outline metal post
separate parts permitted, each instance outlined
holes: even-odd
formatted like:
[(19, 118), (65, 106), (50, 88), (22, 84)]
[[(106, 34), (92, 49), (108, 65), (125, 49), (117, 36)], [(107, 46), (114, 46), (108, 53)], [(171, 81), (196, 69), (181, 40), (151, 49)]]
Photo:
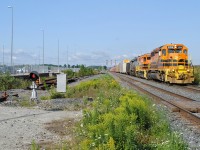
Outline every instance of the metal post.
[(36, 90), (37, 86), (35, 82), (36, 81), (32, 81), (32, 86), (31, 84), (32, 91), (31, 95), (30, 100), (33, 100), (38, 101), (37, 96), (37, 91)]
[(13, 63), (12, 59), (13, 55), (13, 7), (12, 6), (8, 6), (8, 8), (11, 8), (12, 12), (12, 24), (11, 31), (12, 29), (11, 36), (11, 74), (14, 73), (13, 67)]
[(45, 72), (44, 69), (44, 29), (43, 32), (43, 74)]
[(59, 67), (59, 39), (58, 42), (58, 74), (60, 72)]
[(68, 45), (67, 47), (67, 70), (68, 68)]
[(44, 69), (44, 29), (41, 29), (41, 30), (43, 34), (43, 74), (45, 72)]
[(4, 68), (4, 44), (3, 46), (3, 70)]

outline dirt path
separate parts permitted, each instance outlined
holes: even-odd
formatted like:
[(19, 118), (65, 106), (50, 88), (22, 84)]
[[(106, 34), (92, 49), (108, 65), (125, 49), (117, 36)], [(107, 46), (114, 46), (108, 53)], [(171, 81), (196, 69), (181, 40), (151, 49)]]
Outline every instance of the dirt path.
[(81, 111), (48, 111), (37, 109), (30, 109), (26, 108), (12, 107), (0, 106), (0, 143), (1, 149), (5, 150), (22, 149), (26, 149), (30, 148), (30, 145), (34, 139), (36, 143), (44, 141), (46, 142), (59, 141), (61, 138), (56, 134), (49, 131), (45, 129), (45, 123), (48, 123), (55, 120), (68, 119), (73, 118), (77, 118), (81, 117), (82, 113)]

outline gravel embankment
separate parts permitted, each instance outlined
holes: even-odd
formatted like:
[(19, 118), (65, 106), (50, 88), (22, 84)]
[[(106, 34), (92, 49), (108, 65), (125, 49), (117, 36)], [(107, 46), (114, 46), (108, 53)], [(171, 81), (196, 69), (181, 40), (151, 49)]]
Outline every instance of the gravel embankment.
[[(170, 124), (172, 130), (177, 132), (181, 135), (185, 142), (187, 142), (189, 146), (189, 149), (194, 150), (200, 150), (200, 129), (194, 126), (190, 126), (192, 125), (187, 121), (181, 118), (179, 114), (178, 113), (174, 113), (172, 112), (166, 107), (162, 105), (157, 105), (158, 109), (162, 110), (160, 111), (165, 111), (169, 120)], [(199, 100), (200, 102), (200, 93), (193, 93), (186, 91), (181, 90), (183, 89), (179, 89), (176, 87), (170, 86), (163, 84), (158, 83), (146, 80), (145, 81), (146, 82), (147, 82), (157, 86), (160, 87), (165, 90), (172, 91), (175, 93), (178, 93), (182, 95), (187, 97), (191, 97), (196, 100)], [(139, 86), (150, 92), (154, 93), (154, 94), (167, 99), (172, 100), (174, 99), (174, 97), (158, 92), (154, 89), (152, 88), (148, 88), (148, 89), (140, 83), (139, 82), (137, 83), (135, 81), (135, 84), (139, 84), (141, 85)], [(127, 83), (122, 82), (119, 78), (114, 75), (112, 76), (124, 87), (130, 89), (130, 88)], [(142, 81), (144, 82), (144, 79), (143, 79), (132, 77), (138, 81)]]
[(38, 143), (44, 141), (53, 143), (53, 142), (61, 140), (61, 139), (58, 135), (46, 130), (44, 124), (50, 122), (54, 120), (57, 120), (69, 118), (77, 118), (77, 119), (81, 117), (82, 113), (81, 111), (47, 111), (39, 109), (31, 109), (16, 107), (12, 107), (0, 106), (0, 134), (0, 143), (1, 147), (0, 149), (8, 150), (12, 150), (16, 149), (23, 150), (29, 149), (31, 144), (34, 139), (36, 143)]

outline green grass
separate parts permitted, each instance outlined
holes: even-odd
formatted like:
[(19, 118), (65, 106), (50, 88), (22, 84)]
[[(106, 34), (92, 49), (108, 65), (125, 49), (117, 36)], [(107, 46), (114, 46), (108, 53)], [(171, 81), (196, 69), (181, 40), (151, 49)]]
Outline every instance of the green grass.
[(48, 96), (41, 96), (40, 99), (43, 100), (50, 100), (50, 97)]
[(31, 107), (36, 106), (36, 103), (32, 101), (28, 100), (23, 100), (19, 102), (19, 105), (22, 107)]

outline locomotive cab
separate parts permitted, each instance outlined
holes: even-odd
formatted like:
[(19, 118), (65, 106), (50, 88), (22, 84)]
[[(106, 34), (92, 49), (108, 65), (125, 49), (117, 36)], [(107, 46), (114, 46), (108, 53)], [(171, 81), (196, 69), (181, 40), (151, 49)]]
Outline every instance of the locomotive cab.
[(145, 54), (138, 57), (138, 66), (136, 68), (136, 76), (138, 76), (138, 77), (147, 79), (147, 72), (149, 67), (150, 61), (151, 59), (150, 54)]

